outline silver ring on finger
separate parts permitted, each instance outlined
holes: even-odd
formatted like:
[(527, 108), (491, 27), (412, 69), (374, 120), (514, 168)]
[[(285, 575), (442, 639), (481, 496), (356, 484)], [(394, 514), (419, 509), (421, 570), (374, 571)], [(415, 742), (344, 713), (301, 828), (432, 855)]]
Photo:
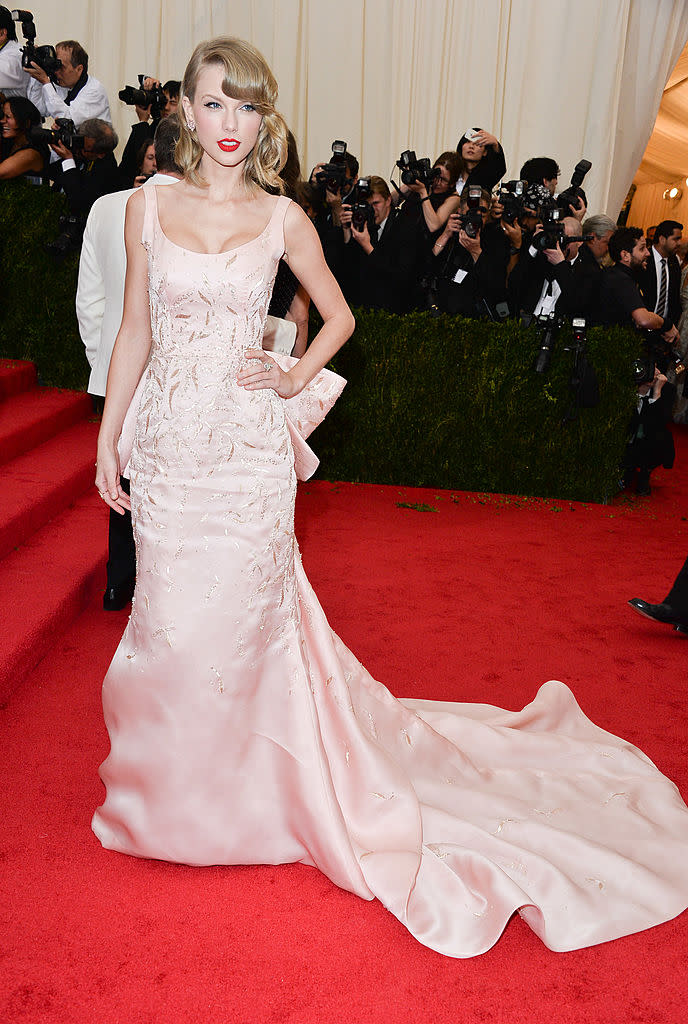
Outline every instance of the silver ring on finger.
[(263, 362), (263, 367), (266, 372), (269, 372), (273, 367), (273, 363), (269, 362), (265, 362), (264, 364)]

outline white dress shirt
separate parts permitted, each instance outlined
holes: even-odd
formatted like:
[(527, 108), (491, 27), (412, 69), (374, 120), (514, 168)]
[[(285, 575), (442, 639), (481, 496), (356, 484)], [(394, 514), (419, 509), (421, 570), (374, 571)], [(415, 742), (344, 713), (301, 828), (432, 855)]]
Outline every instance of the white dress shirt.
[(34, 80), (23, 69), (21, 63), (22, 53), (18, 42), (14, 40), (8, 40), (0, 51), (0, 89), (7, 97), (19, 95), (26, 96), (28, 83)]
[(666, 290), (664, 306), (663, 310), (659, 310), (658, 305), (661, 287), (662, 273), (662, 258), (655, 247), (651, 246), (651, 252), (653, 256), (656, 278), (656, 298), (655, 312), (664, 319), (668, 316), (669, 284), (669, 270), (668, 259), (665, 259), (666, 275)]
[(51, 82), (42, 85), (34, 79), (29, 78), (30, 83), (27, 94), (29, 99), (36, 105), (43, 117), (66, 118), (71, 119), (78, 128), (86, 119), (99, 118), (111, 124), (112, 120), (107, 94), (102, 84), (96, 79), (89, 75), (86, 83), (69, 105), (64, 102), (69, 90)]

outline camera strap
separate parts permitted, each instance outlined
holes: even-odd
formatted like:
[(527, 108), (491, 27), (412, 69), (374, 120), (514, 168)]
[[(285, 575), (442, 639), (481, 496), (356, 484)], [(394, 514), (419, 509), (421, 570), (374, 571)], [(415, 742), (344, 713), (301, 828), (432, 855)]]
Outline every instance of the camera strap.
[(88, 74), (84, 71), (75, 85), (68, 91), (66, 96), (64, 99), (65, 104), (69, 106), (71, 103), (85, 86), (88, 80)]

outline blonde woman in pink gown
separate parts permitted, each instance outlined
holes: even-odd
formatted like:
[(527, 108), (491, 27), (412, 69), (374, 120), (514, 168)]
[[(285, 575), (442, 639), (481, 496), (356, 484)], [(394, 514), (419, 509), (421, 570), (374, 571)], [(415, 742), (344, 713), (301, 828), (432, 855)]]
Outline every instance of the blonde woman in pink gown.
[[(306, 215), (288, 199), (268, 193), (286, 156), (286, 126), (275, 110), (276, 84), (262, 56), (245, 42), (222, 38), (198, 46), (184, 75), (179, 160), (186, 176), (175, 186), (139, 189), (129, 200), (125, 230), (128, 262), (124, 316), (114, 352), (98, 448), (96, 484), (108, 506), (127, 508), (118, 473), (128, 461), (138, 569), (132, 616), (103, 684), (103, 705), (112, 748), (100, 771), (107, 794), (92, 823), (103, 847), (131, 855), (196, 865), (298, 862), (316, 867), (338, 885), (366, 899), (379, 898), (421, 943), (452, 957), (469, 957), (489, 949), (516, 911), (554, 951), (602, 942), (670, 919), (688, 904), (688, 812), (677, 790), (640, 751), (588, 721), (563, 683), (547, 682), (530, 705), (517, 714), (488, 706), (397, 699), (367, 673), (331, 629), (304, 573), (292, 525), (297, 476), (308, 476), (317, 461), (303, 439), (333, 404), (345, 382), (323, 368), (353, 330), (353, 319), (323, 259), (318, 239)], [(325, 324), (301, 360), (269, 355), (260, 346), (274, 275), (283, 254), (321, 313)]]

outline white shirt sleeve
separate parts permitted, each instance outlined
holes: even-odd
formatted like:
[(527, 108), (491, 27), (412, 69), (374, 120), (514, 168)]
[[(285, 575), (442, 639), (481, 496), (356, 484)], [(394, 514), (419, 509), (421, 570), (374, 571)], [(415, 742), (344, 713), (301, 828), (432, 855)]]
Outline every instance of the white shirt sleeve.
[(108, 122), (112, 123), (108, 99), (104, 88), (99, 81), (89, 76), (86, 84), (69, 105), (64, 102), (68, 90), (50, 83), (45, 84), (41, 88), (44, 111), (45, 115), (57, 118), (70, 118), (77, 127), (89, 118), (99, 118)]
[(96, 253), (94, 239), (95, 217), (91, 214), (88, 219), (84, 233), (80, 258), (76, 299), (76, 310), (80, 333), (89, 365), (93, 368), (101, 338), (101, 331), (105, 307), (105, 284)]
[(0, 51), (0, 89), (6, 96), (27, 95), (27, 83), (34, 80), (21, 67), (21, 50), (17, 42), (10, 39)]

